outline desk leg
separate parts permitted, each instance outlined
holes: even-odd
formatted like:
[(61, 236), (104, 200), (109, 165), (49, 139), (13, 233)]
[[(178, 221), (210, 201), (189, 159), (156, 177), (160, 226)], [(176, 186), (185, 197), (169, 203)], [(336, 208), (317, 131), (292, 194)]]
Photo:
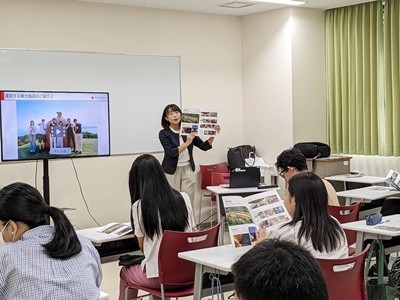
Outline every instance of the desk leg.
[(347, 206), (351, 205), (351, 199), (353, 198), (349, 197), (346, 197), (345, 200), (345, 205)]
[[(217, 195), (216, 199), (217, 205), (217, 222), (220, 222), (221, 220), (221, 207), (220, 202), (221, 204), (222, 199), (221, 195)], [(218, 240), (218, 245), (223, 245), (224, 235), (224, 224), (221, 224), (219, 231)]]
[(363, 249), (364, 237), (364, 232), (362, 232), (358, 231), (357, 233), (356, 246), (356, 250), (355, 254), (357, 254), (361, 253)]
[(203, 283), (203, 265), (198, 263), (196, 263), (195, 271), (194, 288), (193, 300), (201, 300), (202, 287)]

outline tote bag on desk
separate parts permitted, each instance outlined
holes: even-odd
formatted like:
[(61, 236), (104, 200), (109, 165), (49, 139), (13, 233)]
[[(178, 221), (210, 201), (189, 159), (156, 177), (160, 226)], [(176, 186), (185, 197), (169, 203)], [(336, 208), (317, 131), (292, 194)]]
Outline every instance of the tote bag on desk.
[(372, 243), (370, 249), (368, 253), (367, 260), (365, 267), (365, 276), (367, 277), (371, 262), (371, 259), (375, 254), (377, 266), (377, 272), (378, 274), (377, 278), (373, 278), (366, 281), (366, 286), (367, 290), (368, 300), (394, 300), (397, 295), (397, 289), (391, 281), (390, 276), (387, 284), (385, 284), (383, 279), (384, 275), (384, 268), (388, 269), (387, 266), (384, 247), (381, 240), (376, 239)]
[[(249, 145), (240, 145), (229, 149), (227, 153), (228, 166), (230, 169), (243, 167), (250, 166), (254, 165), (255, 159), (255, 146)], [(253, 158), (254, 160), (252, 165), (248, 165), (245, 160), (249, 158)]]

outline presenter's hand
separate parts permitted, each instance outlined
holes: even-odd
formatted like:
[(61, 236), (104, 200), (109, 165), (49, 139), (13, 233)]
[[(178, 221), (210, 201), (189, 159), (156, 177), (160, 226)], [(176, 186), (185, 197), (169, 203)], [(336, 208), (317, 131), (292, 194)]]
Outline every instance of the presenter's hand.
[(190, 144), (191, 144), (194, 138), (195, 138), (195, 134), (191, 133), (192, 134), (187, 135), (187, 139), (186, 142)]
[(218, 134), (219, 134), (221, 130), (220, 125), (216, 125), (214, 128), (217, 133)]

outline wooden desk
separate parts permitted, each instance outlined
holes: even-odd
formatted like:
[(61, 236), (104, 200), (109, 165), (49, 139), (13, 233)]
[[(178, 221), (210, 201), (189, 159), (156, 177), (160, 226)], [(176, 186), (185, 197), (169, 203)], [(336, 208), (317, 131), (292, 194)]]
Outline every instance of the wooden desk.
[[(357, 254), (362, 252), (363, 244), (364, 240), (369, 239), (390, 239), (395, 236), (400, 236), (400, 231), (393, 231), (378, 229), (375, 227), (380, 226), (389, 226), (400, 227), (400, 214), (388, 216), (383, 217), (383, 224), (378, 224), (374, 226), (370, 226), (366, 225), (366, 221), (362, 220), (354, 222), (345, 223), (341, 224), (342, 228), (345, 229), (357, 231), (356, 250)], [(385, 253), (388, 253), (394, 252), (398, 249), (390, 251), (389, 248), (384, 250), (389, 250)]]
[(350, 205), (353, 199), (357, 201), (361, 199), (368, 202), (384, 198), (400, 195), (400, 191), (394, 189), (390, 187), (376, 186), (371, 186), (369, 187), (361, 188), (357, 189), (342, 191), (336, 193), (338, 197), (344, 197), (346, 200), (346, 205)]
[[(217, 221), (220, 222), (221, 220), (222, 210), (223, 204), (222, 200), (222, 196), (234, 195), (239, 196), (245, 197), (254, 194), (266, 191), (270, 189), (258, 189), (257, 187), (247, 188), (234, 188), (234, 189), (219, 187), (221, 186), (207, 186), (209, 187), (205, 187), (214, 194), (216, 195), (217, 213)], [(219, 245), (223, 245), (224, 231), (224, 225), (223, 223), (220, 227), (219, 240)], [(278, 187), (276, 188), (272, 188), (275, 189), (279, 189)]]
[[(102, 264), (103, 263), (117, 260), (120, 255), (133, 252), (140, 251), (134, 235), (135, 234), (131, 233), (121, 236), (114, 234), (109, 234), (98, 232), (101, 227), (94, 227), (92, 228), (77, 230), (76, 233), (85, 237), (89, 239), (93, 244), (99, 252)], [(131, 225), (128, 221), (126, 224)]]
[(179, 253), (177, 257), (196, 263), (195, 274), (194, 291), (193, 300), (200, 300), (201, 298), (203, 281), (203, 274), (206, 270), (206, 268), (210, 268), (226, 272), (230, 272), (232, 264), (238, 260), (240, 256), (247, 252), (253, 246), (242, 247), (238, 248), (234, 248), (230, 245), (221, 246), (203, 249), (184, 252)]

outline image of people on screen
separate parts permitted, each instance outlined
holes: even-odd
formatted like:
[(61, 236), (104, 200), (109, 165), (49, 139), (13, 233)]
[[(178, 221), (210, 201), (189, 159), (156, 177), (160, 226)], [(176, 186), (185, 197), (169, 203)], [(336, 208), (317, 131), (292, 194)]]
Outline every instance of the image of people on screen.
[[(67, 103), (64, 108), (65, 112), (64, 114), (60, 108), (55, 110), (51, 107), (52, 111), (56, 111), (55, 115), (51, 116), (44, 111), (41, 112), (41, 122), (36, 126), (32, 119), (29, 124), (28, 134), (18, 134), (18, 159), (27, 159), (35, 157), (41, 157), (62, 156), (66, 155), (73, 156), (85, 154), (85, 152), (89, 154), (97, 154), (98, 150), (98, 139), (97, 126), (89, 126), (83, 127), (81, 122), (78, 122), (78, 116), (84, 116), (82, 109), (77, 108), (76, 111), (72, 110), (72, 106), (67, 107)], [(18, 123), (27, 118), (31, 119), (34, 111), (40, 111), (40, 109), (28, 109), (27, 107), (38, 106), (38, 103), (30, 103), (30, 106), (26, 103), (17, 104), (17, 113)], [(46, 117), (50, 120), (46, 124)]]
[(30, 121), (30, 125), (28, 129), (29, 137), (30, 152), (32, 153), (36, 151), (36, 138), (37, 126), (36, 128), (35, 123), (32, 119), (32, 121)]
[(75, 141), (76, 151), (74, 151), (78, 154), (82, 154), (82, 141), (83, 143), (82, 136), (82, 124), (76, 119), (73, 120), (73, 121), (75, 125)]
[(44, 150), (46, 141), (46, 136), (47, 126), (45, 122), (45, 119), (42, 119), (40, 123), (38, 121), (38, 128), (39, 126), (37, 137), (38, 145), (39, 149), (39, 153), (40, 153)]
[(0, 95), (0, 117), (1, 157), (3, 161), (28, 160), (34, 160), (52, 158), (73, 157), (110, 156), (110, 133), (109, 96), (107, 92), (82, 92), (2, 91)]

